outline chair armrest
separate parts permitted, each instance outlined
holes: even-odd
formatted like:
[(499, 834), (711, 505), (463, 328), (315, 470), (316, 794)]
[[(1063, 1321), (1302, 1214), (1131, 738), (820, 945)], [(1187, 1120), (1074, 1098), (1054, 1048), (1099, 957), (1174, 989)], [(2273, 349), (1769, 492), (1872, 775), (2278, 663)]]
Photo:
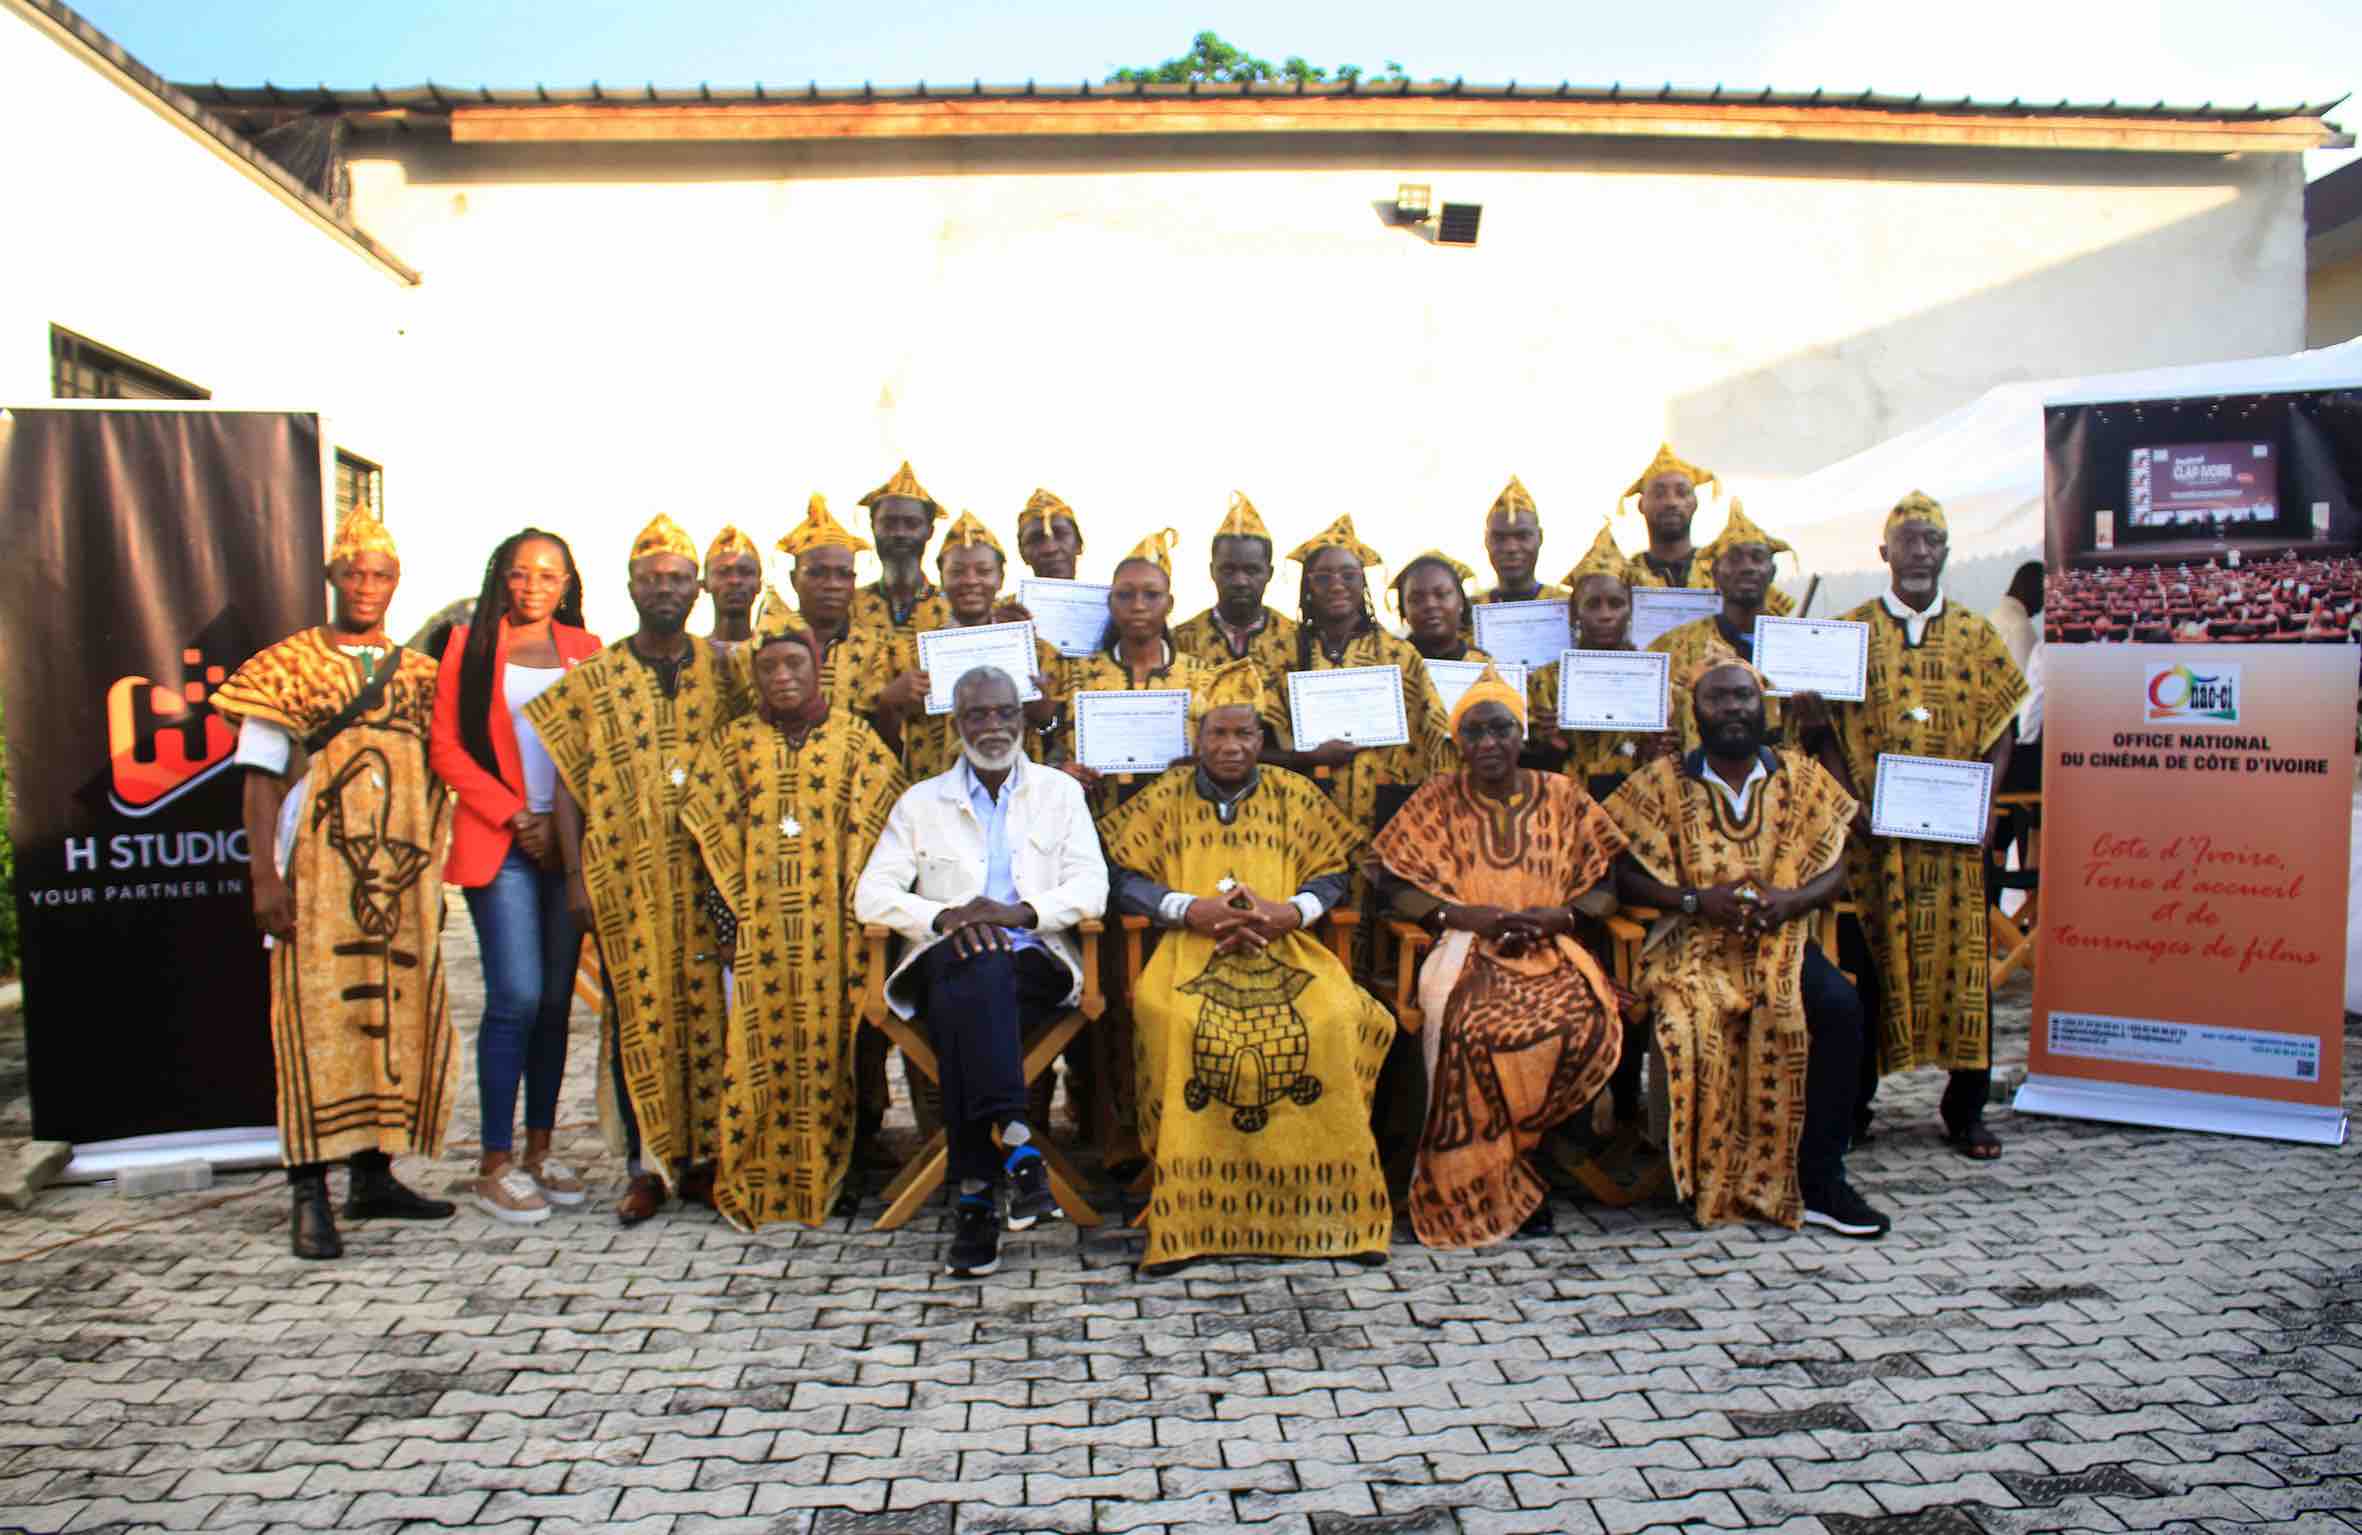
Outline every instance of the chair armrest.
[(1083, 984), (1079, 1007), (1085, 1018), (1094, 1021), (1102, 1015), (1106, 1005), (1101, 986), (1099, 965), (1100, 939), (1105, 930), (1102, 921), (1095, 919), (1087, 919), (1078, 925), (1081, 941), (1081, 965)]
[(1340, 905), (1324, 913), (1323, 921), (1327, 927), (1327, 945), (1339, 962), (1351, 973), (1353, 966), (1353, 951), (1356, 933), (1361, 921), (1361, 912)]
[(887, 961), (887, 942), (891, 935), (890, 929), (880, 924), (865, 924), (862, 929), (867, 961), (867, 979), (859, 997), (859, 1018), (870, 1026), (882, 1026), (887, 1015), (885, 987), (889, 969)]
[(1136, 987), (1144, 967), (1146, 951), (1145, 936), (1152, 924), (1146, 916), (1134, 914), (1121, 914), (1118, 919), (1122, 948), (1123, 973), (1127, 991)]
[(1414, 924), (1388, 919), (1384, 930), (1396, 945), (1395, 984), (1393, 1007), (1399, 1026), (1406, 1032), (1417, 1033), (1423, 1027), (1424, 1017), (1417, 998), (1416, 974), (1420, 960), (1432, 945), (1433, 939), (1424, 929)]

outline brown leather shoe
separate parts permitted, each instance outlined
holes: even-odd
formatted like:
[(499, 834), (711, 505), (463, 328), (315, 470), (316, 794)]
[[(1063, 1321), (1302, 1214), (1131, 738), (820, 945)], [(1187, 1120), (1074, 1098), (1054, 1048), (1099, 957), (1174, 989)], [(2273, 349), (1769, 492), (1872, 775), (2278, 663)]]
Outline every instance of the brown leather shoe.
[(641, 1224), (659, 1212), (666, 1202), (667, 1194), (662, 1180), (656, 1174), (643, 1172), (632, 1177), (616, 1206), (616, 1213), (619, 1224), (627, 1228)]
[(717, 1168), (709, 1163), (690, 1168), (682, 1177), (679, 1186), (679, 1195), (684, 1203), (713, 1208)]

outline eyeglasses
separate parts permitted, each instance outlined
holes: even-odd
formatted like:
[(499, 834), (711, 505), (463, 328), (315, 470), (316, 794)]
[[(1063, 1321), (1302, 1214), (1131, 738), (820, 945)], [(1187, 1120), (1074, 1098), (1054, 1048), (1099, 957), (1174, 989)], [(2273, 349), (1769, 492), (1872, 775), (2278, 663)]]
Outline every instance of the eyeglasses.
[(1462, 726), (1460, 733), (1463, 740), (1469, 742), (1518, 739), (1522, 734), (1522, 728), (1514, 719), (1471, 720)]
[(1011, 704), (1003, 706), (971, 706), (960, 708), (955, 716), (962, 730), (971, 731), (996, 724), (1013, 728), (1022, 720), (1022, 705)]

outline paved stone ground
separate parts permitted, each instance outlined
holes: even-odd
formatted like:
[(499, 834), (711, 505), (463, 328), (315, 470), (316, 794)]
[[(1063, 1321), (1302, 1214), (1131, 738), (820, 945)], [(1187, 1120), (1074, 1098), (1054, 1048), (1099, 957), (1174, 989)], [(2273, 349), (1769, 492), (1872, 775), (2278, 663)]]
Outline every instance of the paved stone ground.
[[(0, 1217), (0, 1527), (708, 1532), (1250, 1530), (1262, 1532), (1630, 1531), (1666, 1526), (1982, 1535), (2061, 1529), (2362, 1530), (2362, 1208), (2355, 1153), (1995, 1115), (2009, 1155), (1990, 1167), (1949, 1156), (1930, 1133), (1937, 1077), (1888, 1084), (1886, 1133), (1855, 1155), (1855, 1179), (1897, 1215), (1895, 1235), (1876, 1246), (1760, 1229), (1693, 1230), (1676, 1209), (1562, 1208), (1557, 1237), (1473, 1254), (1431, 1254), (1401, 1239), (1388, 1269), (1239, 1263), (1141, 1283), (1135, 1233), (1058, 1226), (1009, 1241), (1004, 1273), (981, 1285), (936, 1277), (941, 1225), (737, 1235), (703, 1211), (620, 1232), (600, 1205), (522, 1233), (469, 1211), (448, 1227), (355, 1227), (344, 1263), (312, 1266), (287, 1256), (279, 1179), (242, 1174), (200, 1196), (132, 1203), (99, 1188), (50, 1191), (32, 1214)], [(577, 1048), (563, 1143), (603, 1188), (619, 1178), (589, 1129), (588, 1050)], [(25, 1134), (21, 1038), (0, 1039), (0, 1134)], [(477, 1009), (471, 930), (457, 912), (447, 940), (463, 1020)], [(462, 1183), (473, 1147), (404, 1174), (435, 1188)], [(2023, 1061), (2024, 988), (2003, 1007), (2003, 1065)], [(2362, 1034), (2348, 1023), (2348, 1098)]]

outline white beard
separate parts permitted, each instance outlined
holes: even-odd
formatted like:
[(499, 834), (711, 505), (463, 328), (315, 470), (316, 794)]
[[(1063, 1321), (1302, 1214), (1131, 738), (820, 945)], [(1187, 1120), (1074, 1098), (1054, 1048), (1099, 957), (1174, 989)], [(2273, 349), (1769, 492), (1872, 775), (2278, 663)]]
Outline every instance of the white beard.
[(973, 769), (985, 772), (1000, 772), (1011, 768), (1019, 753), (1019, 744), (1013, 739), (1006, 748), (996, 753), (985, 753), (967, 741), (962, 740), (962, 753)]

